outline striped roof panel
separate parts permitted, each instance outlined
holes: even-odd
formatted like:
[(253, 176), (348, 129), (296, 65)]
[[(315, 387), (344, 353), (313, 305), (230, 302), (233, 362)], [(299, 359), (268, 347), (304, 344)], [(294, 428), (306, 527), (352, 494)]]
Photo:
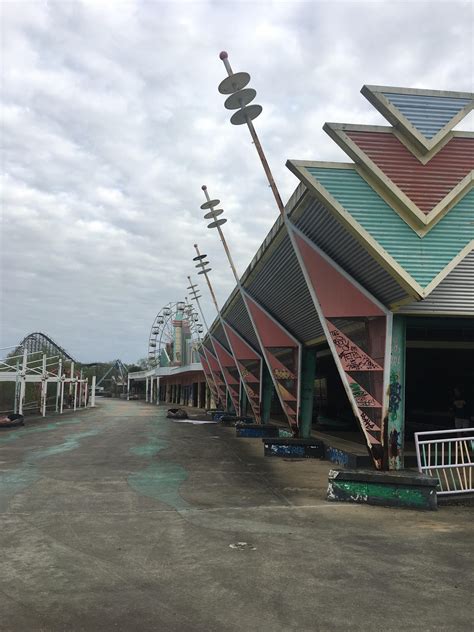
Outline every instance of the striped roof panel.
[(305, 170), (324, 187), (330, 194), (358, 223), (420, 286), (425, 287), (450, 264), (453, 259), (470, 243), (474, 241), (474, 189), (468, 193), (422, 238), (382, 199), (353, 168), (345, 169), (308, 166)]
[(471, 103), (471, 99), (465, 98), (443, 97), (421, 95), (415, 94), (402, 94), (386, 92), (382, 92), (383, 96), (405, 116), (405, 117), (426, 139), (430, 140), (461, 111)]

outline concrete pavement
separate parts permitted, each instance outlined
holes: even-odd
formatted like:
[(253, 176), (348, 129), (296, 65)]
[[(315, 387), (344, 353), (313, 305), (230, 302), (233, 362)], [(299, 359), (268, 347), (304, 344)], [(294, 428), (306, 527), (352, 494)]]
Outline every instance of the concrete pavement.
[(241, 632), (422, 631), (465, 631), (472, 629), (473, 508), (443, 507), (432, 513), (325, 502), (329, 462), (264, 458), (261, 440), (236, 439), (234, 430), (213, 425), (195, 426), (165, 420), (165, 408), (119, 400), (102, 400), (96, 409), (29, 423), (26, 427), (0, 432), (0, 630), (7, 632), (149, 632)]

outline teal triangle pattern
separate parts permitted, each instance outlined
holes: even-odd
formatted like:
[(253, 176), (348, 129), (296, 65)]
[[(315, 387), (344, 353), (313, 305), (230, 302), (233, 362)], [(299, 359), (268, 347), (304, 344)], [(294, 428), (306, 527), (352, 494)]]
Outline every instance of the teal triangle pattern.
[(382, 92), (383, 96), (429, 141), (442, 129), (462, 110), (473, 101), (468, 98), (446, 97), (411, 94), (405, 94), (386, 92)]
[(340, 169), (308, 166), (306, 170), (310, 176), (319, 182), (331, 195), (412, 278), (424, 288), (470, 243), (474, 241), (474, 188), (469, 192), (427, 233), (422, 238), (383, 200), (353, 168)]

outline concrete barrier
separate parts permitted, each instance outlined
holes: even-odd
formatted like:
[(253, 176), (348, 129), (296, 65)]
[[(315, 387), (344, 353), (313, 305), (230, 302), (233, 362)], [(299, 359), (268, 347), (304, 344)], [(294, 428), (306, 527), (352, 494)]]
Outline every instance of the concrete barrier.
[(270, 424), (255, 424), (239, 423), (235, 425), (236, 431), (236, 436), (239, 437), (253, 438), (274, 437), (278, 437), (279, 431), (278, 427), (274, 425)]
[(317, 439), (286, 438), (267, 438), (262, 439), (264, 446), (264, 455), (269, 456), (289, 458), (313, 458), (324, 459), (324, 446), (323, 442)]
[(401, 507), (433, 510), (437, 509), (436, 479), (410, 471), (384, 472), (372, 470), (329, 470), (327, 500), (332, 501), (358, 503), (394, 507)]
[(228, 426), (234, 426), (238, 423), (245, 423), (250, 424), (254, 423), (254, 419), (250, 417), (246, 417), (231, 415), (223, 415), (220, 420), (221, 425)]

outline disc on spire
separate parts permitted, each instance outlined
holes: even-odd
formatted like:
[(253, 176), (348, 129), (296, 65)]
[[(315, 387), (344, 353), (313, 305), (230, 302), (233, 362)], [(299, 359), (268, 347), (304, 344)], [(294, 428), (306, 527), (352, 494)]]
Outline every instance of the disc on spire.
[(228, 221), (226, 220), (228, 219), (222, 218), (210, 223), (208, 226), (208, 228), (215, 228), (224, 224)]
[(205, 254), (201, 254), (193, 258), (193, 261), (199, 261), (206, 258), (208, 256)]
[(220, 200), (216, 199), (211, 200), (207, 201), (200, 206), (201, 209), (204, 210), (215, 207), (216, 206), (220, 203)]
[(213, 219), (217, 217), (223, 213), (225, 211), (222, 209), (214, 209), (204, 215), (204, 219)]
[(262, 110), (262, 106), (255, 104), (247, 106), (234, 113), (230, 120), (233, 125), (241, 125), (247, 123), (247, 122), (256, 118), (261, 114)]
[(238, 91), (243, 89), (250, 81), (250, 75), (245, 72), (238, 72), (227, 77), (219, 84), (218, 89), (221, 94), (232, 94)]
[(226, 100), (224, 104), (225, 108), (231, 110), (238, 109), (247, 105), (253, 101), (256, 96), (256, 91), (251, 88), (245, 88), (247, 89), (240, 90), (229, 96)]

